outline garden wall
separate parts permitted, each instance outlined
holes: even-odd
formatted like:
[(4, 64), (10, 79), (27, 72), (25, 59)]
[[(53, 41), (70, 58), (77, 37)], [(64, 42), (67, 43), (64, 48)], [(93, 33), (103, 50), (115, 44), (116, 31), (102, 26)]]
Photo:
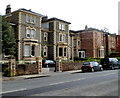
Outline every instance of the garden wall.
[(18, 64), (16, 70), (17, 75), (24, 75), (33, 74), (37, 74), (38, 72), (38, 68), (37, 64)]
[(75, 70), (80, 70), (82, 65), (82, 62), (62, 62), (62, 71), (66, 71)]

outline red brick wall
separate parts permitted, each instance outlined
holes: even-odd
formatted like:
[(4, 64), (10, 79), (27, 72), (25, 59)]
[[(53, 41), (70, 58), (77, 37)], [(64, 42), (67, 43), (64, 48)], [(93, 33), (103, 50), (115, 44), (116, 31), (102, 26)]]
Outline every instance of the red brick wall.
[(114, 35), (108, 35), (108, 46), (109, 52), (115, 52), (116, 48), (116, 36)]
[(119, 52), (120, 54), (120, 35), (117, 35), (116, 38), (116, 52)]
[(81, 48), (86, 50), (86, 53), (87, 57), (93, 57), (93, 32), (82, 32), (81, 35)]

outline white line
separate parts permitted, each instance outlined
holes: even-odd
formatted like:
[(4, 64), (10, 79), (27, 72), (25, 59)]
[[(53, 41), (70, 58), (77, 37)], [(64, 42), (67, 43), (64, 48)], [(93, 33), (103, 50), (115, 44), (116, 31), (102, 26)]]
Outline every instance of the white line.
[(1, 92), (0, 93), (1, 94), (9, 93), (19, 91), (26, 90), (26, 88), (21, 88), (23, 89), (13, 90), (9, 91)]
[(66, 83), (71, 82), (73, 82), (86, 79), (97, 77), (103, 76), (107, 76), (112, 74), (116, 74), (114, 73), (109, 73), (111, 74), (99, 75), (91, 77), (83, 78), (82, 78), (74, 80), (67, 81), (55, 83), (49, 84), (50, 85), (54, 85)]
[(83, 78), (79, 79), (68, 81), (61, 82), (49, 84), (50, 85), (54, 85), (66, 83), (71, 82), (82, 80), (86, 79), (88, 78)]
[[(82, 78), (74, 80), (61, 82), (49, 84), (50, 85), (54, 85), (66, 83), (71, 82), (73, 82), (86, 79), (97, 77), (100, 76), (98, 77), (103, 76), (107, 76), (112, 74), (116, 74), (114, 73), (108, 73), (110, 74), (101, 75), (97, 75), (92, 77)], [(26, 88), (21, 88), (23, 89), (13, 90), (9, 91), (1, 92), (0, 93), (1, 94), (9, 93), (19, 91), (26, 90)]]

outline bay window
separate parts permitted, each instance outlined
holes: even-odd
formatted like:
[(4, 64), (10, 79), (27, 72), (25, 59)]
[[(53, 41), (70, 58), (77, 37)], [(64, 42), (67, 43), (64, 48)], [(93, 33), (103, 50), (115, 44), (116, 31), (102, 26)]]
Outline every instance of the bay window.
[(62, 56), (63, 52), (63, 49), (61, 48), (59, 48), (59, 56)]
[(35, 45), (32, 45), (31, 54), (33, 56), (35, 56)]
[(29, 57), (30, 55), (30, 45), (25, 45), (24, 54), (25, 57)]

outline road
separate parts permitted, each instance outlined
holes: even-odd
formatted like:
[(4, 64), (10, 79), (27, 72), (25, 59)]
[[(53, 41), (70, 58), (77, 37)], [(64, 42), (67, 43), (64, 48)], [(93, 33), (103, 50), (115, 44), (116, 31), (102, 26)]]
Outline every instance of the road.
[(83, 73), (79, 72), (75, 73), (68, 73), (64, 74), (62, 73), (58, 75), (54, 75), (49, 77), (39, 78), (29, 79), (23, 80), (17, 81), (19, 80), (11, 81), (4, 81), (2, 84), (3, 88), (2, 95), (5, 96), (113, 96), (117, 98), (118, 94), (118, 76), (119, 71), (117, 70), (104, 70), (106, 71), (91, 72), (93, 73), (89, 72)]

